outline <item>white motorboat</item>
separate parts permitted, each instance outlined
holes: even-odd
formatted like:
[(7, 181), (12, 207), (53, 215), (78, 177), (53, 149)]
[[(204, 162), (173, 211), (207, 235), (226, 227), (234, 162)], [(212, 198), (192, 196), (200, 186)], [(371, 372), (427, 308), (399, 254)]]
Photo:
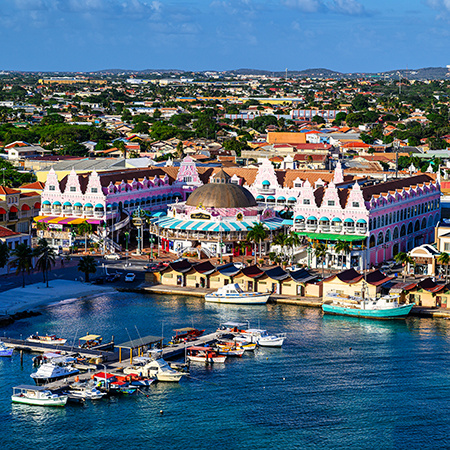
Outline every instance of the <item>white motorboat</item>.
[(75, 398), (84, 399), (97, 400), (102, 398), (107, 394), (98, 390), (96, 386), (91, 384), (74, 384), (69, 387), (71, 388), (65, 393), (69, 396)]
[(13, 394), (11, 397), (12, 402), (31, 405), (43, 406), (62, 407), (67, 403), (68, 397), (67, 395), (59, 395), (52, 392), (44, 387), (25, 385), (21, 385), (13, 388)]
[(13, 353), (14, 349), (15, 348), (10, 348), (5, 345), (1, 340), (0, 343), (0, 357), (11, 357)]
[(77, 374), (80, 371), (72, 366), (62, 362), (58, 363), (53, 360), (48, 363), (42, 364), (34, 374), (33, 372), (30, 376), (35, 382), (37, 386), (41, 385)]
[(122, 370), (127, 374), (134, 374), (142, 377), (155, 378), (159, 381), (166, 382), (179, 382), (184, 374), (171, 368), (163, 358), (154, 359), (150, 357), (138, 357), (134, 359), (134, 364), (132, 367)]
[(36, 333), (30, 336), (26, 339), (27, 342), (34, 343), (40, 343), (56, 345), (62, 345), (66, 343), (68, 339), (57, 338), (55, 334), (51, 335), (40, 336), (36, 331)]
[(243, 333), (235, 337), (235, 340), (238, 342), (256, 343), (258, 345), (264, 347), (281, 347), (283, 344), (286, 337), (286, 333), (278, 333), (274, 335), (269, 335), (267, 330), (261, 329), (253, 329), (249, 328)]
[(262, 293), (247, 291), (242, 290), (238, 283), (233, 283), (219, 288), (216, 292), (205, 295), (205, 301), (207, 302), (235, 304), (266, 304), (270, 296), (270, 293)]

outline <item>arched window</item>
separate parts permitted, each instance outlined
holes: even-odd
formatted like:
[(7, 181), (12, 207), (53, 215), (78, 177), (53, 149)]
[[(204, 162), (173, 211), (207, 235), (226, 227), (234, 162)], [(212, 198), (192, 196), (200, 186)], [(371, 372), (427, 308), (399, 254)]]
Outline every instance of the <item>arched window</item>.
[(375, 236), (373, 235), (371, 235), (369, 241), (369, 247), (371, 248), (375, 246)]
[(414, 230), (415, 232), (420, 230), (420, 223), (418, 219), (415, 223), (414, 228)]
[(391, 234), (390, 230), (387, 230), (385, 236), (385, 242), (389, 242), (391, 239)]
[(381, 216), (381, 226), (382, 228), (385, 224), (385, 216)]
[(372, 229), (372, 219), (369, 219), (369, 231), (373, 230)]
[(431, 216), (429, 216), (428, 221), (428, 227), (434, 226), (433, 225), (433, 217)]
[(393, 216), (392, 211), (389, 215), (389, 224), (392, 224), (393, 222)]
[(422, 221), (421, 225), (421, 229), (425, 229), (427, 225), (427, 223), (426, 218), (423, 218)]
[(400, 220), (403, 221), (404, 219), (404, 212), (403, 208), (400, 212)]
[(379, 245), (383, 244), (383, 233), (380, 232), (378, 235), (377, 241), (377, 245)]
[(393, 237), (394, 241), (396, 238), (397, 240), (399, 236), (399, 232), (397, 227), (395, 227), (393, 233)]
[(379, 215), (376, 219), (377, 224), (376, 228), (379, 228), (380, 226), (380, 218)]
[(408, 228), (407, 233), (410, 234), (413, 232), (413, 226), (411, 221), (408, 225)]
[(402, 237), (406, 235), (406, 229), (405, 225), (402, 225), (400, 232), (400, 237)]

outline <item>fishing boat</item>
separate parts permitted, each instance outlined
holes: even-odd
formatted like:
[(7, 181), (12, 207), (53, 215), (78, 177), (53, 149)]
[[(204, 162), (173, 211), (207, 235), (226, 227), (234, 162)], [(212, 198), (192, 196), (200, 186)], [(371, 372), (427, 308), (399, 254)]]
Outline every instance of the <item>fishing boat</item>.
[(26, 385), (20, 385), (13, 388), (13, 394), (11, 397), (12, 403), (17, 403), (40, 406), (62, 407), (66, 405), (68, 399), (68, 395), (59, 395), (43, 387)]
[(131, 374), (144, 377), (155, 378), (159, 381), (164, 382), (179, 382), (180, 380), (185, 374), (175, 370), (169, 366), (167, 362), (162, 358), (154, 359), (150, 357), (137, 357), (133, 359), (134, 363), (132, 367), (126, 368), (122, 371), (126, 374)]
[(327, 294), (327, 298), (331, 299), (331, 303), (325, 303), (321, 306), (325, 314), (343, 315), (362, 318), (377, 319), (396, 319), (405, 318), (410, 312), (414, 304), (398, 304), (399, 295), (392, 294), (376, 298), (367, 298), (352, 296), (332, 292)]
[(30, 375), (38, 386), (74, 375), (80, 372), (79, 370), (73, 367), (71, 364), (75, 358), (70, 358), (62, 357), (58, 359), (52, 359), (50, 362), (42, 364), (38, 369), (38, 370)]
[(225, 355), (220, 355), (210, 347), (202, 346), (204, 347), (198, 346), (194, 346), (192, 347), (188, 347), (186, 350), (187, 353), (186, 358), (189, 362), (216, 363), (225, 363), (227, 356)]
[(201, 330), (197, 329), (193, 327), (183, 327), (185, 328), (176, 329), (174, 330), (176, 334), (172, 337), (171, 342), (168, 343), (171, 344), (177, 344), (182, 342), (186, 342), (192, 340), (194, 340), (200, 336), (204, 333), (205, 329)]
[(67, 341), (67, 339), (57, 338), (55, 334), (51, 335), (40, 336), (36, 331), (36, 333), (30, 336), (26, 339), (27, 342), (34, 343), (48, 344), (59, 345), (64, 345)]
[(266, 304), (270, 296), (270, 293), (261, 293), (242, 290), (238, 283), (233, 283), (221, 287), (215, 292), (205, 295), (205, 302), (234, 304)]
[(103, 339), (101, 335), (87, 334), (87, 335), (80, 338), (79, 337), (79, 342), (78, 346), (81, 348), (86, 349), (90, 349), (98, 346), (101, 345)]
[(216, 350), (219, 355), (222, 355), (238, 357), (242, 357), (245, 351), (245, 350), (236, 345), (232, 345), (222, 344), (219, 343), (215, 345)]
[(0, 357), (11, 357), (13, 353), (14, 349), (12, 348), (7, 347), (4, 343), (0, 341)]

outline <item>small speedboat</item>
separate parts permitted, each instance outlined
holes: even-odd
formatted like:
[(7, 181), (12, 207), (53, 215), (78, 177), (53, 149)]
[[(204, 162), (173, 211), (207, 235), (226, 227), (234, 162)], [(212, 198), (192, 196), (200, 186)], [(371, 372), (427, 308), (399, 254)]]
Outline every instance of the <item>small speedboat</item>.
[(58, 345), (62, 345), (66, 343), (68, 339), (57, 338), (55, 334), (51, 335), (40, 336), (36, 331), (36, 333), (30, 336), (26, 339), (27, 342), (34, 343), (49, 344)]
[(270, 293), (261, 293), (242, 290), (238, 283), (222, 286), (215, 292), (205, 295), (205, 302), (236, 304), (266, 304), (270, 296)]
[(97, 400), (102, 398), (107, 394), (98, 390), (96, 386), (88, 384), (73, 384), (67, 392), (64, 393), (69, 396), (75, 398), (94, 400)]
[(44, 387), (24, 385), (13, 387), (13, 394), (11, 397), (12, 402), (40, 406), (62, 407), (66, 405), (68, 398), (66, 394), (59, 395), (49, 390)]
[(261, 329), (251, 329), (249, 328), (243, 333), (235, 337), (236, 341), (244, 343), (254, 343), (258, 345), (264, 347), (281, 347), (283, 344), (286, 337), (286, 333), (278, 333), (274, 335), (269, 335), (267, 330)]
[(7, 347), (4, 343), (0, 341), (0, 357), (11, 357), (13, 353), (14, 349), (12, 348)]

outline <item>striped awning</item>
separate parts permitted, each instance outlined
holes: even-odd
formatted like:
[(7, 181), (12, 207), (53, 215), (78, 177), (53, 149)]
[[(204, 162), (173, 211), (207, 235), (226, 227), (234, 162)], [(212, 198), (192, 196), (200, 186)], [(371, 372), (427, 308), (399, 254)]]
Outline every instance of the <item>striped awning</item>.
[(43, 216), (37, 216), (32, 219), (36, 222), (39, 222), (55, 224), (66, 224), (75, 225), (86, 221), (87, 220), (83, 218), (67, 217)]

